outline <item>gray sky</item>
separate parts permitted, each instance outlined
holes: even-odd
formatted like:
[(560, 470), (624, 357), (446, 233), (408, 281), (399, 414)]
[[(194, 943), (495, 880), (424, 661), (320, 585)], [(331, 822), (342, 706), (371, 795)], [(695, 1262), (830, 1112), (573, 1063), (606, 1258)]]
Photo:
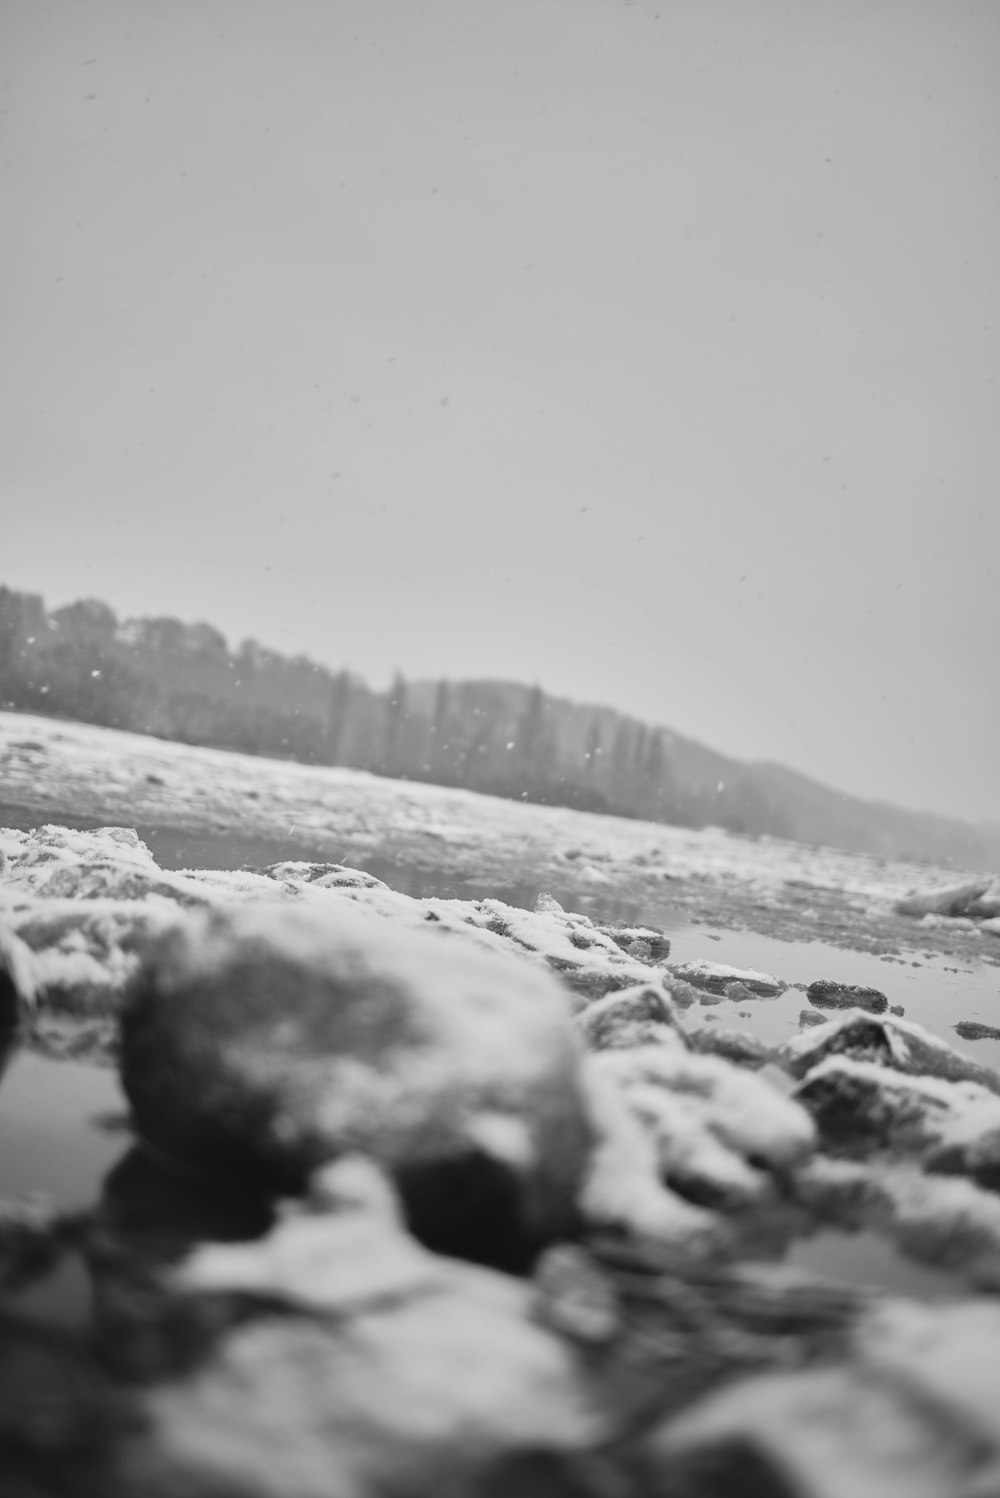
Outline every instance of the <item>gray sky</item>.
[(776, 759), (854, 793), (1000, 821), (1000, 305), (1000, 6), (993, 0), (63, 0), (5, 0), (0, 20), (3, 368), (0, 374), (0, 583), (43, 593), (51, 604), (99, 595), (123, 615), (171, 612), (386, 682), (390, 674), (510, 677), (630, 711), (743, 757)]

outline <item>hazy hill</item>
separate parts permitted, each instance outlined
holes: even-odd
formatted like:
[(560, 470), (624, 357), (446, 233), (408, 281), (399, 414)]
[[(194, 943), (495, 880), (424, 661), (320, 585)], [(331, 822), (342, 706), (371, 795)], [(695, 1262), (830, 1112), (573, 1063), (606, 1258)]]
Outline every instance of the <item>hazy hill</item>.
[[(1000, 867), (1000, 826), (973, 826), (959, 820), (852, 797), (777, 764), (739, 761), (665, 728), (654, 728), (609, 709), (545, 696), (545, 721), (559, 764), (579, 766), (581, 756), (595, 755), (581, 781), (613, 811), (649, 816), (649, 809), (635, 810), (633, 804), (648, 800), (649, 766), (652, 758), (659, 819), (682, 825), (717, 825), (744, 835), (767, 834), (815, 845), (826, 845), (888, 858), (906, 858), (992, 870)], [(513, 731), (528, 711), (534, 690), (519, 684), (483, 681), (455, 684), (451, 690), (495, 719), (502, 703), (501, 728)], [(409, 698), (425, 709), (438, 689), (432, 682), (410, 685)]]
[(746, 835), (766, 834), (864, 852), (986, 869), (1000, 868), (1000, 827), (981, 827), (849, 797), (778, 765), (737, 761), (663, 727), (649, 725), (608, 708), (552, 698), (536, 686), (493, 681), (394, 682), (386, 693), (375, 692), (347, 670), (334, 672), (301, 655), (290, 658), (248, 639), (233, 650), (214, 626), (165, 618), (119, 620), (105, 603), (88, 599), (48, 613), (41, 598), (0, 587), (0, 705), (263, 755), (342, 765), (501, 795), (690, 826), (713, 824)]

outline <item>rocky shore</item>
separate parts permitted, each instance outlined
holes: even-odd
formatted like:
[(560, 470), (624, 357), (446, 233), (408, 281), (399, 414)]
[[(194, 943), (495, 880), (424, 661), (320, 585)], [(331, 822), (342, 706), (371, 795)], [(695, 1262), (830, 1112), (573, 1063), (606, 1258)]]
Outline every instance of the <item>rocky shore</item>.
[[(95, 825), (127, 822), (145, 838), (161, 865), (213, 867), (213, 848), (240, 849), (238, 862), (263, 866), (291, 857), (374, 869), (393, 886), (415, 892), (411, 879), (446, 868), (455, 895), (474, 891), (531, 904), (539, 891), (550, 891), (569, 909), (596, 904), (609, 915), (669, 907), (677, 920), (751, 931), (788, 940), (817, 940), (867, 953), (918, 956), (925, 950), (962, 960), (973, 942), (984, 961), (1000, 963), (1000, 939), (984, 904), (953, 896), (990, 887), (988, 878), (768, 838), (737, 838), (714, 828), (688, 829), (545, 806), (532, 806), (439, 786), (386, 779), (358, 771), (269, 760), (42, 717), (0, 712), (0, 826)], [(926, 902), (919, 912), (900, 906), (915, 894)], [(926, 901), (927, 889), (944, 889), (950, 898)]]
[[(542, 889), (531, 911), (497, 899), (416, 899), (340, 861), (272, 861), (252, 871), (163, 870), (132, 827), (82, 831), (52, 825), (0, 832), (0, 1043), (117, 1067), (131, 1114), (131, 1138), (91, 1207), (70, 1214), (37, 1199), (0, 1201), (0, 1473), (14, 1497), (175, 1498), (420, 1498), (428, 1492), (489, 1498), (526, 1495), (857, 1498), (857, 1494), (981, 1498), (1000, 1490), (1000, 1074), (890, 1010), (876, 990), (816, 981), (802, 994), (813, 1022), (778, 1046), (710, 1019), (721, 994), (753, 1009), (783, 986), (775, 974), (708, 961), (676, 963), (663, 930), (579, 914)], [(875, 1233), (901, 1255), (948, 1272), (953, 1293), (931, 1305), (812, 1275), (787, 1262), (789, 1247), (827, 1229)], [(25, 1314), (24, 1294), (71, 1259), (84, 1267), (92, 1302), (83, 1336)], [(936, 911), (931, 920), (991, 920)], [(886, 922), (924, 918), (886, 910)]]

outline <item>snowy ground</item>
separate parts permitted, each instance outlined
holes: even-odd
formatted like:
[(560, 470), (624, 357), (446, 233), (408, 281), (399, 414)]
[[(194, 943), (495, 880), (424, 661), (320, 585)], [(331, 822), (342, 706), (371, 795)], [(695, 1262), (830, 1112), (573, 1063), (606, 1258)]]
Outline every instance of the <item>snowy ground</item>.
[(51, 821), (132, 825), (148, 838), (163, 867), (172, 861), (161, 851), (181, 829), (202, 856), (181, 861), (219, 866), (211, 851), (228, 846), (232, 862), (317, 858), (360, 865), (413, 893), (489, 893), (532, 900), (541, 889), (605, 917), (655, 921), (671, 929), (695, 923), (793, 941), (817, 941), (872, 954), (932, 953), (987, 966), (1000, 965), (1000, 939), (972, 921), (900, 917), (892, 905), (904, 893), (957, 884), (976, 875), (799, 845), (772, 838), (740, 838), (717, 829), (689, 830), (554, 807), (529, 806), (465, 791), (380, 778), (358, 771), (267, 760), (41, 717), (4, 713), (0, 715), (0, 824), (23, 826)]

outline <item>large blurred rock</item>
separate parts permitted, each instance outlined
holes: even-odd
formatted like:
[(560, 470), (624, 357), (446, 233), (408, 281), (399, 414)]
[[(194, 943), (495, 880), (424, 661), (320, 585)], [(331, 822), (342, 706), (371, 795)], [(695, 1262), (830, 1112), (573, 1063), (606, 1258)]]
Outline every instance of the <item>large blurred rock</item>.
[(349, 1151), (367, 1154), (387, 1165), (400, 1185), (415, 1232), (447, 1251), (509, 1264), (523, 1261), (536, 1245), (572, 1229), (593, 1136), (581, 1082), (579, 1050), (559, 984), (543, 972), (430, 934), (401, 930), (331, 902), (328, 913), (314, 907), (258, 905), (196, 915), (176, 924), (151, 950), (137, 976), (124, 1012), (121, 1031), (123, 1081), (140, 1135), (168, 1155), (204, 1170), (260, 1172), (282, 1188), (299, 1189), (320, 1164)]
[[(184, 1373), (154, 1380), (142, 1401), (143, 1426), (120, 1449), (113, 1491), (182, 1498), (340, 1498), (421, 1498), (428, 1493), (520, 1497), (513, 1476), (536, 1458), (555, 1482), (563, 1465), (614, 1436), (617, 1419), (573, 1346), (536, 1322), (532, 1286), (495, 1272), (432, 1255), (415, 1243), (396, 1218), (392, 1193), (371, 1162), (345, 1159), (321, 1174), (305, 1207), (287, 1207), (272, 1232), (257, 1244), (201, 1247), (169, 1276), (175, 1303), (163, 1313), (201, 1318), (217, 1330)], [(226, 1327), (216, 1306), (237, 1297), (244, 1311)]]

